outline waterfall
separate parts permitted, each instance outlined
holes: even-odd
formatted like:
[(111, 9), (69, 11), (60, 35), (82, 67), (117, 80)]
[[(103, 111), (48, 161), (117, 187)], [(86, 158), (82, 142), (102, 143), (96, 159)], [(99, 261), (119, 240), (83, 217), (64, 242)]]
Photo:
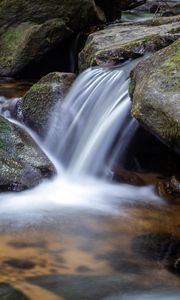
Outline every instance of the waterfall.
[(81, 208), (105, 213), (116, 212), (113, 205), (136, 201), (161, 203), (160, 199), (154, 194), (153, 187), (149, 186), (141, 187), (137, 187), (126, 184), (117, 184), (110, 181), (104, 180), (105, 176), (111, 177), (111, 167), (118, 161), (124, 160), (125, 150), (138, 127), (137, 122), (130, 117), (130, 109), (131, 103), (128, 95), (129, 77), (129, 69), (122, 70), (116, 69), (111, 70), (102, 68), (93, 68), (87, 70), (78, 76), (63, 103), (60, 101), (56, 104), (49, 120), (49, 130), (43, 144), (32, 131), (23, 126), (43, 149), (56, 166), (58, 173), (54, 179), (44, 182), (40, 185), (32, 190), (19, 193), (1, 193), (0, 198), (0, 214), (1, 218), (6, 217), (10, 213), (10, 220), (14, 216), (20, 218), (24, 222), (33, 222), (47, 214), (49, 210), (56, 210), (59, 205), (67, 207)]
[[(125, 71), (116, 69), (110, 70), (99, 68), (96, 68), (87, 70), (80, 75), (73, 85), (69, 93), (65, 99), (63, 105), (59, 102), (55, 107), (49, 122), (49, 131), (45, 143), (65, 168), (67, 172), (76, 176), (86, 174), (90, 174), (94, 175), (105, 172), (104, 167), (109, 159), (111, 164), (113, 164), (117, 156), (121, 154), (125, 145), (129, 142), (129, 138), (136, 129), (135, 121), (131, 121), (130, 112), (129, 114), (131, 104), (128, 94), (129, 78)], [(119, 142), (113, 150), (113, 146), (118, 136)], [(126, 131), (126, 139), (122, 138)]]

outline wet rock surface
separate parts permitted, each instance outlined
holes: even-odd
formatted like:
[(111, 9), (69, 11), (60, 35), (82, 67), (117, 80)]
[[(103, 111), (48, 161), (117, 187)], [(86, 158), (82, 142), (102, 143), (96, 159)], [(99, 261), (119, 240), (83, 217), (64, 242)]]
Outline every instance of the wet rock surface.
[(1, 171), (0, 178), (0, 191), (20, 191), (28, 188), (32, 188), (42, 181), (42, 179), (50, 177), (55, 174), (55, 168), (46, 156), (39, 147), (25, 131), (21, 128), (1, 116), (0, 119), (0, 129), (1, 133), (0, 140), (0, 167)]
[(3, 300), (31, 300), (20, 291), (16, 289), (11, 285), (7, 283), (0, 283), (0, 299)]
[(35, 267), (35, 263), (34, 262), (29, 260), (15, 259), (8, 259), (10, 260), (6, 260), (3, 262), (11, 267), (18, 269), (31, 269)]
[(95, 3), (102, 8), (105, 13), (106, 17), (108, 21), (111, 21), (122, 18), (121, 17), (121, 11), (130, 9), (138, 6), (143, 4), (146, 1), (144, 0), (120, 0), (122, 1), (116, 0), (111, 0), (113, 1), (105, 0), (95, 0)]
[(90, 66), (113, 66), (121, 63), (131, 58), (136, 58), (143, 55), (148, 51), (154, 52), (168, 45), (178, 38), (178, 31), (180, 27), (179, 23), (180, 19), (179, 17), (173, 17), (169, 18), (160, 18), (156, 21), (149, 21), (141, 22), (136, 24), (130, 23), (132, 24), (118, 24), (110, 25), (99, 31), (90, 34), (88, 38), (84, 48), (81, 52), (79, 56), (79, 66), (81, 70), (83, 70)]
[(15, 76), (22, 72), (24, 68), (33, 63), (40, 60), (44, 55), (50, 51), (56, 46), (60, 44), (87, 26), (92, 25), (105, 20), (103, 15), (96, 6), (93, 0), (88, 1), (82, 0), (69, 1), (71, 0), (46, 1), (38, 0), (40, 1), (31, 0), (21, 1), (23, 0), (13, 1), (2, 0), (0, 6), (0, 76)]
[(178, 40), (168, 47), (158, 52), (138, 65), (134, 70), (132, 74), (132, 79), (130, 87), (130, 93), (133, 100), (132, 115), (137, 119), (150, 131), (179, 153), (180, 151), (180, 133), (179, 96), (179, 91), (180, 83), (179, 79), (180, 69), (180, 41)]
[(19, 116), (26, 124), (34, 130), (40, 135), (43, 136), (47, 133), (48, 127), (48, 120), (52, 113), (53, 109), (55, 105), (58, 101), (62, 101), (65, 96), (70, 88), (75, 78), (75, 75), (71, 73), (61, 73), (55, 72), (47, 75), (34, 85), (31, 88), (22, 99), (18, 102), (16, 107), (17, 111), (17, 117)]
[(159, 195), (163, 198), (167, 200), (172, 204), (174, 203), (176, 204), (180, 204), (180, 178), (177, 176), (173, 176), (170, 178), (166, 178), (158, 181), (156, 187), (157, 187), (157, 191)]
[(180, 272), (180, 267), (179, 263), (180, 255), (180, 239), (177, 237), (167, 233), (161, 233), (157, 234), (153, 233), (148, 233), (150, 234), (139, 236), (137, 236), (133, 241), (132, 245), (133, 251), (139, 255), (143, 258), (147, 259), (161, 263), (171, 271), (174, 272)]

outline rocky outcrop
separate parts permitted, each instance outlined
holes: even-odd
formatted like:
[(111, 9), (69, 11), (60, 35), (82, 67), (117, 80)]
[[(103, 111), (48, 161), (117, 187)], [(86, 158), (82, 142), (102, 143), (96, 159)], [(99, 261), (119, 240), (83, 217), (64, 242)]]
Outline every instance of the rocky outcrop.
[(43, 178), (49, 177), (55, 174), (55, 168), (46, 156), (42, 151), (32, 139), (23, 129), (16, 125), (8, 121), (8, 120), (1, 116), (0, 119), (0, 133), (1, 131), (0, 140), (0, 191), (20, 191), (28, 188), (32, 188), (42, 181)]
[(39, 134), (39, 135), (44, 136), (47, 131), (47, 126), (48, 120), (57, 101), (62, 101), (70, 87), (75, 79), (75, 75), (71, 73), (61, 73), (55, 72), (49, 74), (44, 77), (38, 82), (31, 87), (31, 88), (21, 100), (17, 104), (17, 110), (25, 124), (26, 124)]
[(15, 76), (19, 73), (26, 67), (39, 60), (47, 53), (52, 50), (55, 46), (60, 44), (75, 33), (86, 27), (105, 20), (103, 13), (95, 4), (93, 0), (88, 1), (84, 0), (50, 0), (2, 0), (0, 4), (0, 76)]
[(142, 55), (148, 51), (156, 51), (170, 44), (170, 43), (178, 38), (178, 32), (180, 28), (180, 15), (179, 17), (161, 18), (155, 21), (151, 21), (141, 22), (137, 24), (117, 24), (108, 26), (102, 30), (90, 34), (88, 38), (84, 48), (81, 52), (79, 58), (79, 66), (81, 70), (83, 70), (91, 66), (111, 66), (116, 65), (130, 58), (136, 58)]
[(133, 101), (132, 112), (133, 117), (137, 119), (150, 131), (178, 152), (180, 154), (180, 114), (179, 112), (180, 98), (179, 94), (180, 90), (180, 39), (173, 43), (173, 44), (158, 52), (149, 58), (137, 65), (132, 74), (132, 79), (130, 89), (130, 93)]

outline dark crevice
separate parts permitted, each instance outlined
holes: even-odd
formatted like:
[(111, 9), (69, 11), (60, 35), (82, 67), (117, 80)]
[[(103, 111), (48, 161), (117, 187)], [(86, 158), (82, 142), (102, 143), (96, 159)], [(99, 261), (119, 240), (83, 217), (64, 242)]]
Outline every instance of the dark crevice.
[(43, 76), (51, 72), (67, 72), (76, 73), (78, 69), (78, 44), (80, 35), (77, 36), (75, 35), (69, 39), (66, 40), (55, 46), (52, 50), (45, 54), (42, 58), (37, 61), (35, 61), (30, 64), (21, 71), (16, 77), (16, 78), (21, 79), (34, 79), (38, 80), (39, 79)]

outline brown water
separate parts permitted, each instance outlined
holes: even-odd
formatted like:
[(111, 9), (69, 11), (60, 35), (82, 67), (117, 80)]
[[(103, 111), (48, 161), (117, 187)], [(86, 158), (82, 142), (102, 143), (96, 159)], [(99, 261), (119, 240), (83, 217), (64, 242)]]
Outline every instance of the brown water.
[[(105, 299), (109, 296), (115, 297), (110, 299), (127, 299), (126, 296), (140, 293), (176, 291), (180, 286), (180, 278), (177, 270), (174, 266), (180, 255), (180, 221), (179, 217), (180, 207), (176, 206), (163, 206), (165, 207), (131, 205), (131, 207), (119, 207), (120, 215), (105, 215), (91, 214), (87, 211), (63, 210), (59, 213), (47, 214), (40, 223), (22, 225), (17, 219), (14, 223), (2, 225), (0, 234), (1, 248), (0, 256), (1, 266), (0, 290), (0, 296), (5, 283), (19, 290), (29, 299), (33, 300), (42, 299), (46, 300), (65, 299), (69, 300), (92, 299)], [(9, 297), (0, 299), (13, 299), (14, 291), (9, 289)]]
[[(179, 263), (180, 253), (180, 206), (167, 204), (164, 200), (161, 204), (144, 204), (132, 201), (127, 204), (116, 204), (116, 210), (110, 210), (105, 212), (97, 210), (93, 211), (85, 208), (59, 206), (56, 210), (47, 210), (20, 211), (8, 213), (8, 205), (6, 213), (0, 215), (0, 265), (1, 269), (0, 280), (0, 300), (7, 300), (102, 300), (157, 299), (161, 298), (170, 300), (179, 299), (180, 277)], [(144, 164), (149, 171), (144, 175), (128, 171), (123, 174), (123, 180), (129, 182), (136, 182), (137, 175), (144, 183), (155, 183), (157, 176), (152, 171), (164, 171), (172, 172), (168, 162), (168, 156), (166, 151), (162, 151), (156, 146), (144, 150), (140, 144), (140, 149), (139, 153), (135, 144), (133, 146), (136, 150), (136, 159), (141, 168)], [(0, 94), (9, 98), (22, 96), (27, 90), (31, 83), (17, 82), (0, 83)], [(122, 172), (116, 174), (122, 179)], [(132, 159), (128, 158), (129, 165)], [(158, 161), (161, 156), (162, 162)], [(143, 161), (144, 153), (146, 157)], [(112, 199), (108, 199), (110, 204)], [(152, 148), (154, 156), (152, 157)]]
[(29, 89), (32, 86), (33, 82), (33, 81), (16, 80), (9, 78), (1, 78), (0, 81), (0, 96), (2, 96), (8, 98), (15, 98), (22, 97)]

